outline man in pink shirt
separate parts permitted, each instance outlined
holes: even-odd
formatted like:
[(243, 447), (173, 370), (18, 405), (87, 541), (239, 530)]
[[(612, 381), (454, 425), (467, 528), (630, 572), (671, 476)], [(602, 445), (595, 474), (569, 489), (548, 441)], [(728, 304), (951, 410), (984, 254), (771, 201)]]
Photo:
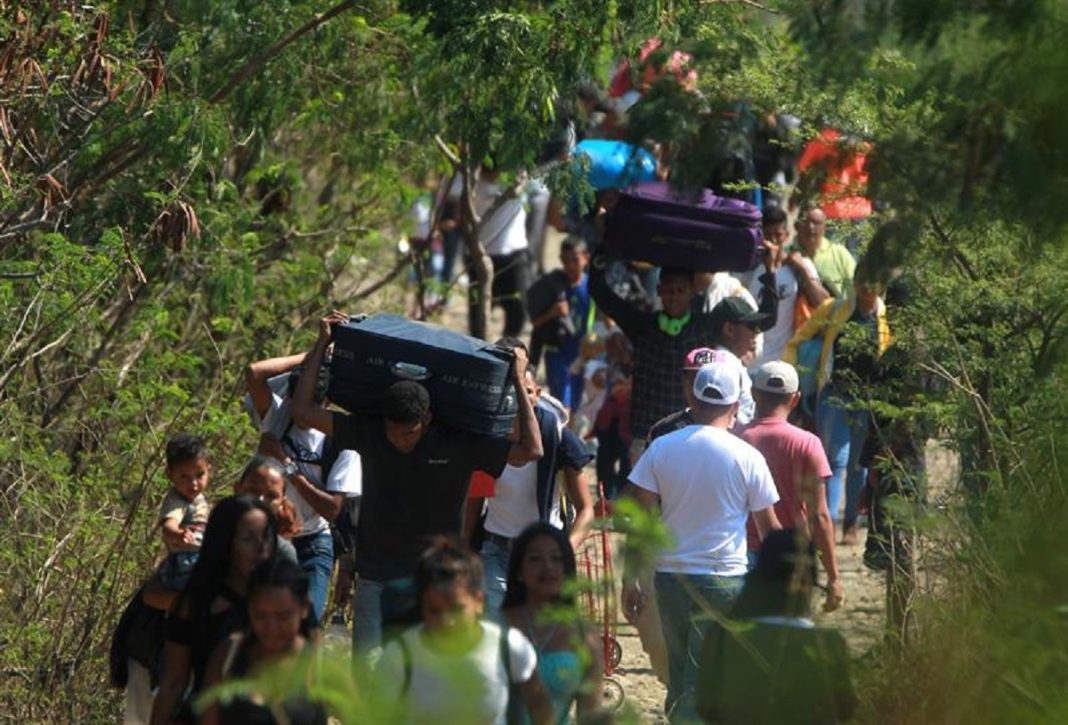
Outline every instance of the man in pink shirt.
[[(835, 610), (843, 602), (843, 589), (839, 574), (834, 542), (834, 529), (826, 498), (826, 483), (832, 473), (819, 437), (787, 422), (787, 418), (799, 401), (797, 372), (791, 364), (772, 360), (760, 366), (752, 377), (752, 387), (756, 408), (755, 418), (739, 436), (762, 453), (766, 460), (780, 497), (775, 506), (776, 517), (787, 527), (792, 526), (808, 534), (818, 550), (828, 577), (825, 611)], [(748, 550), (751, 554), (760, 549), (760, 538), (751, 519), (748, 528)]]

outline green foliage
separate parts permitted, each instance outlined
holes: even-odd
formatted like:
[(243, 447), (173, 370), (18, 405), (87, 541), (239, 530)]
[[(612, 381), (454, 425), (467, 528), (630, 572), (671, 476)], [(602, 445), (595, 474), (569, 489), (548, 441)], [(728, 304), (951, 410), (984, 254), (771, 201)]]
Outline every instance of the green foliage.
[(614, 530), (624, 535), (625, 539), (621, 551), (625, 570), (635, 574), (652, 571), (661, 552), (669, 548), (672, 544), (670, 532), (657, 512), (649, 511), (632, 499), (626, 497), (622, 497), (616, 501), (613, 522)]
[[(920, 704), (897, 719), (900, 698), (872, 697), (868, 720), (1063, 720), (1064, 576), (1050, 526), (1065, 510), (1060, 473), (1068, 324), (1066, 196), (1066, 25), (1059, 2), (768, 2), (768, 13), (747, 2), (506, 2), (502, 0), (371, 2), (352, 7), (277, 48), (273, 44), (328, 9), (323, 3), (116, 2), (23, 4), (0, 17), (5, 50), (0, 62), (0, 301), (9, 312), (0, 323), (0, 478), (1, 668), (0, 708), (24, 721), (114, 720), (118, 698), (104, 685), (103, 656), (117, 612), (160, 550), (152, 514), (162, 492), (161, 447), (173, 432), (198, 429), (211, 437), (215, 473), (209, 497), (222, 496), (255, 441), (238, 402), (242, 368), (249, 360), (298, 349), (311, 338), (306, 323), (330, 307), (390, 306), (389, 294), (367, 301), (361, 292), (398, 269), (390, 245), (421, 182), (450, 172), (435, 136), (472, 168), (488, 155), (507, 171), (533, 167), (544, 137), (583, 80), (604, 80), (614, 61), (653, 35), (692, 54), (699, 94), (663, 78), (628, 115), (633, 140), (659, 142), (677, 181), (697, 184), (764, 111), (777, 108), (805, 118), (804, 137), (828, 123), (873, 142), (871, 189), (898, 230), (868, 245), (876, 267), (901, 271), (914, 289), (910, 305), (890, 311), (897, 349), (921, 384), (875, 391), (871, 402), (885, 419), (940, 432), (962, 456), (965, 484), (976, 495), (961, 524), (946, 598), (930, 606), (929, 635), (911, 653), (916, 675), (890, 665), (889, 681), (910, 682)], [(631, 565), (647, 566), (666, 541), (654, 518), (622, 507), (617, 525), (632, 534)], [(589, 192), (580, 174), (563, 165), (549, 171), (552, 188), (582, 198)], [(327, 690), (335, 694), (352, 685), (339, 673)]]

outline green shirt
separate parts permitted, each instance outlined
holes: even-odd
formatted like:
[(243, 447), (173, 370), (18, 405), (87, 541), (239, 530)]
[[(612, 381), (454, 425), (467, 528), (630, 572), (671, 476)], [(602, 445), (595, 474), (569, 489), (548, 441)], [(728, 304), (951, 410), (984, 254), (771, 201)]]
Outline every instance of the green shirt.
[(852, 255), (844, 245), (823, 238), (816, 254), (812, 259), (820, 280), (823, 285), (832, 296), (840, 297), (848, 293), (852, 286), (856, 262)]

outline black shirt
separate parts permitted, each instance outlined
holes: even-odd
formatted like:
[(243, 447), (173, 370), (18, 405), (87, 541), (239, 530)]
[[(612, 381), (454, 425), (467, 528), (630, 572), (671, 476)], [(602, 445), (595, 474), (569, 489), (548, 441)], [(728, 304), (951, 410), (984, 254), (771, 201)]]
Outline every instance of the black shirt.
[(694, 424), (690, 409), (686, 408), (670, 414), (656, 422), (649, 430), (646, 440), (646, 444), (650, 445), (653, 441), (662, 436), (676, 431)]
[(410, 454), (398, 452), (386, 438), (384, 419), (376, 416), (334, 413), (334, 440), (339, 449), (353, 449), (361, 455), (363, 486), (360, 516), (356, 534), (356, 570), (363, 577), (378, 581), (411, 576), (419, 556), (434, 535), (460, 535), (471, 473), (481, 469), (496, 479), (505, 467), (511, 443), (508, 439), (476, 435), (433, 422)]

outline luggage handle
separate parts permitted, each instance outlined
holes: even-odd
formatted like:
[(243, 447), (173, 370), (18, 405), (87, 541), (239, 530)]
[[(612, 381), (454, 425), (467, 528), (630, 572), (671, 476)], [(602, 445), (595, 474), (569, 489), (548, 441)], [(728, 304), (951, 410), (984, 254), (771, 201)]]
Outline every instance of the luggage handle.
[(422, 381), (427, 380), (430, 376), (430, 372), (426, 367), (412, 363), (400, 362), (396, 362), (391, 367), (392, 373), (397, 377), (405, 380)]
[(515, 355), (513, 349), (506, 346), (494, 343), (482, 348), (487, 352), (503, 360), (510, 361), (514, 361)]

